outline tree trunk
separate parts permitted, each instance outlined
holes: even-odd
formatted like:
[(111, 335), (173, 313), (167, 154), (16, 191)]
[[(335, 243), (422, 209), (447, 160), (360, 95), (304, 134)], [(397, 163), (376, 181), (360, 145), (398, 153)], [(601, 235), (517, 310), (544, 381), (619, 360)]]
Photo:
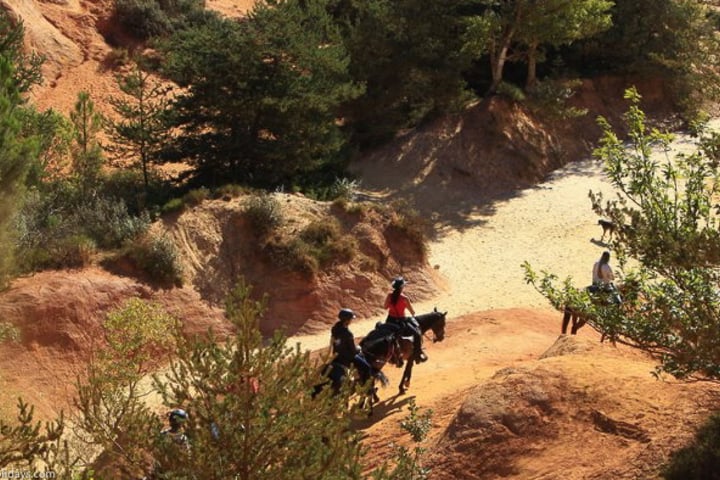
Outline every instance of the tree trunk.
[(537, 63), (537, 50), (539, 43), (535, 41), (530, 44), (527, 56), (528, 65), (527, 74), (526, 85), (525, 90), (529, 91), (534, 88), (537, 82), (537, 75), (536, 71)]

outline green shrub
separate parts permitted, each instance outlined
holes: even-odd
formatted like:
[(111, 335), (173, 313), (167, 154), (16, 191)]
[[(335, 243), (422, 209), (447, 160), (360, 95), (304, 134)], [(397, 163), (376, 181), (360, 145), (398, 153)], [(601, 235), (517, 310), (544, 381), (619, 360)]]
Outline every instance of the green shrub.
[(497, 88), (497, 94), (507, 97), (516, 102), (521, 102), (525, 100), (526, 96), (524, 92), (521, 88), (516, 85), (506, 82), (501, 82)]
[(166, 236), (149, 235), (136, 242), (130, 243), (127, 245), (124, 253), (137, 267), (147, 274), (150, 278), (163, 284), (182, 286), (182, 268), (179, 261), (179, 255), (174, 243)]
[(666, 480), (707, 480), (720, 478), (720, 414), (714, 414), (698, 431), (694, 440), (691, 444), (673, 453), (669, 463), (664, 469), (663, 476)]
[(240, 185), (234, 184), (226, 184), (214, 190), (213, 194), (213, 198), (218, 198), (227, 199), (239, 197), (239, 196), (248, 192), (247, 188)]
[(162, 206), (161, 211), (164, 214), (176, 212), (183, 212), (186, 206), (182, 198), (173, 198), (167, 202)]
[(191, 190), (183, 196), (183, 200), (186, 205), (191, 207), (199, 205), (210, 197), (210, 190), (204, 187)]
[(116, 19), (125, 29), (138, 38), (144, 40), (154, 37), (166, 35), (173, 31), (172, 23), (169, 17), (161, 8), (158, 2), (154, 0), (116, 0), (115, 5)]
[(344, 199), (352, 202), (357, 196), (357, 192), (360, 186), (360, 181), (343, 178), (337, 178), (330, 189), (330, 197), (333, 199)]
[(296, 238), (287, 243), (274, 240), (269, 241), (265, 246), (265, 250), (269, 255), (273, 263), (282, 268), (286, 268), (290, 270), (312, 275), (319, 271), (320, 266), (311, 246), (299, 238)]
[(328, 219), (321, 221), (316, 221), (311, 223), (301, 232), (300, 236), (301, 240), (309, 244), (311, 253), (317, 260), (320, 266), (324, 267), (336, 263), (343, 262), (347, 262), (353, 259), (358, 250), (358, 245), (354, 238), (348, 235), (343, 235), (341, 229), (339, 222), (335, 219)]
[(426, 231), (427, 227), (427, 221), (420, 216), (417, 211), (412, 208), (405, 202), (393, 202), (390, 207), (390, 219), (389, 226), (399, 232), (417, 248), (419, 253), (424, 257), (427, 255)]
[(151, 222), (148, 214), (144, 212), (138, 216), (130, 215), (123, 201), (100, 197), (89, 203), (80, 205), (74, 213), (72, 222), (82, 231), (97, 242), (98, 246), (105, 248), (119, 248), (124, 242), (132, 240), (141, 236), (147, 232)]
[(565, 120), (580, 117), (587, 114), (587, 109), (582, 109), (574, 107), (568, 106), (568, 101), (574, 94), (577, 87), (581, 84), (581, 80), (572, 80), (560, 81), (551, 79), (538, 82), (533, 89), (528, 105), (533, 110), (546, 117), (559, 120)]
[(56, 248), (54, 256), (57, 268), (81, 268), (90, 265), (93, 257), (96, 252), (96, 244), (92, 239), (84, 235), (78, 234), (66, 238), (60, 241)]
[(276, 228), (282, 224), (282, 209), (278, 200), (271, 196), (266, 194), (256, 195), (249, 198), (245, 209), (245, 213), (253, 229), (259, 237), (264, 237)]

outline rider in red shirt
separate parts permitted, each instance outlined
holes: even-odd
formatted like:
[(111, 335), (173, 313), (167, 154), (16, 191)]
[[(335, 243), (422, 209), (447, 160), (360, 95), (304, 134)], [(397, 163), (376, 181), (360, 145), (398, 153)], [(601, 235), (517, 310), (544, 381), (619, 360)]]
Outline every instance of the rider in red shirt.
[[(420, 363), (426, 361), (427, 357), (422, 348), (422, 334), (419, 325), (414, 317), (415, 313), (410, 301), (406, 295), (402, 293), (403, 288), (407, 282), (403, 277), (396, 277), (392, 283), (393, 291), (387, 294), (384, 307), (388, 310), (387, 322), (397, 324), (410, 330), (413, 336), (414, 352), (414, 358), (416, 363)], [(405, 314), (406, 309), (412, 316), (407, 318)]]

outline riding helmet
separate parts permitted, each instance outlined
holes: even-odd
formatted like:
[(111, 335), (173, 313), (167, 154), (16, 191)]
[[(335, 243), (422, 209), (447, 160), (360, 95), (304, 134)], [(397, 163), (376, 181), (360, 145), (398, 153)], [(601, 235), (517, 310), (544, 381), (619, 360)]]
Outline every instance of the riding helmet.
[(394, 289), (398, 289), (402, 287), (407, 284), (407, 282), (402, 276), (398, 276), (400, 277), (395, 278), (392, 283), (392, 288)]
[(356, 316), (352, 310), (348, 308), (343, 308), (339, 311), (338, 318), (343, 321), (347, 320), (354, 319)]
[(188, 415), (185, 410), (181, 409), (174, 409), (168, 413), (168, 417), (170, 424), (182, 424), (188, 419)]

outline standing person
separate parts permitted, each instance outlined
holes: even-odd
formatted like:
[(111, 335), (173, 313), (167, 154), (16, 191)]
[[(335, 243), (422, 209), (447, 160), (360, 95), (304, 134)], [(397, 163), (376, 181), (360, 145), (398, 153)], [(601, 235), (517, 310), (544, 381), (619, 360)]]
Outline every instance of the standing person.
[(597, 287), (599, 287), (604, 290), (611, 288), (614, 280), (614, 274), (609, 263), (610, 257), (610, 251), (604, 251), (598, 261), (593, 265), (592, 280), (592, 284)]
[[(408, 282), (401, 276), (394, 279), (392, 283), (393, 290), (386, 297), (384, 306), (388, 311), (387, 322), (394, 323), (406, 328), (410, 330), (413, 336), (414, 354), (414, 359), (416, 363), (422, 363), (428, 359), (422, 348), (422, 334), (419, 325), (414, 317), (415, 312), (409, 299), (403, 292), (403, 288)], [(412, 316), (406, 318), (405, 313), (406, 309)]]

